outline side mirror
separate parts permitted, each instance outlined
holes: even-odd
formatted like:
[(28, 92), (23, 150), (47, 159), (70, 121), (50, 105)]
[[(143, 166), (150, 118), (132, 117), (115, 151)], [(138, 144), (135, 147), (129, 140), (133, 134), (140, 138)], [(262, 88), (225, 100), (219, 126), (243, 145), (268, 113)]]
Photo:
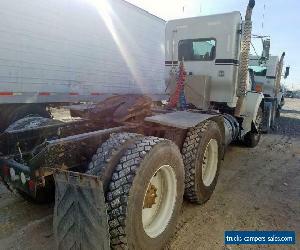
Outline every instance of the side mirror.
[(290, 66), (286, 67), (286, 68), (284, 76), (285, 80), (289, 75), (290, 71)]

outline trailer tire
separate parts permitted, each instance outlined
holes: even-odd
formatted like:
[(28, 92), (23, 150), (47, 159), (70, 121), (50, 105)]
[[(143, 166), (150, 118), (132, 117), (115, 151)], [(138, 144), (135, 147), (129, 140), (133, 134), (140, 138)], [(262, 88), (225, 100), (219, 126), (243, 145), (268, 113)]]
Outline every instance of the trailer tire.
[(185, 198), (194, 203), (199, 204), (205, 203), (211, 196), (215, 188), (217, 182), (222, 156), (222, 137), (221, 132), (216, 122), (209, 120), (189, 130), (186, 138), (184, 142), (182, 151), (185, 170)]
[(26, 105), (13, 106), (15, 105), (5, 107), (5, 108), (0, 114), (0, 118), (2, 122), (0, 126), (0, 132), (3, 131), (8, 128), (11, 124), (20, 119), (24, 118), (29, 115), (35, 115), (40, 116), (44, 118), (51, 118), (51, 117), (50, 113), (46, 110), (46, 106), (42, 105), (35, 104), (33, 105), (27, 104), (29, 105), (24, 104)]
[(40, 116), (44, 118), (51, 118), (51, 117), (50, 113), (46, 110), (45, 106), (39, 105), (23, 105), (25, 106), (21, 106), (12, 111), (12, 113), (7, 117), (9, 117), (8, 121), (10, 124), (29, 115), (36, 115)]
[[(111, 243), (112, 249), (162, 249), (166, 244), (176, 227), (177, 219), (180, 212), (183, 198), (184, 186), (184, 171), (182, 159), (179, 149), (173, 142), (167, 140), (154, 137), (144, 137), (135, 141), (122, 157), (113, 174), (106, 197), (108, 208), (108, 214)], [(157, 183), (157, 189), (155, 190), (156, 186), (152, 186)]]

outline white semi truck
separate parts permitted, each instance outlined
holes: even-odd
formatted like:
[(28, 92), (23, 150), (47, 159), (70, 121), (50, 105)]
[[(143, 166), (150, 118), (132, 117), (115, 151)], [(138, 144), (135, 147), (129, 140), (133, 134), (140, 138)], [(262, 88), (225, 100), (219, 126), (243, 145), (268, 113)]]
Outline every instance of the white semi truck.
[[(263, 106), (263, 119), (262, 132), (269, 132), (272, 127), (274, 126), (276, 117), (280, 116), (280, 111), (284, 103), (284, 98), (282, 89), (281, 84), (283, 69), (285, 53), (280, 56), (282, 57), (270, 55), (270, 39), (264, 39), (263, 42), (263, 51), (261, 56), (255, 55), (250, 55), (249, 68), (252, 74), (252, 90), (258, 92), (264, 93)], [(290, 67), (286, 67), (284, 78), (288, 78)]]
[[(252, 25), (251, 18), (255, 1), (249, 0), (244, 21), (239, 12), (175, 20), (166, 22), (138, 8), (120, 0), (93, 1), (75, 0), (31, 1), (27, 4), (16, 1), (1, 3), (1, 11), (9, 21), (2, 23), (1, 44), (1, 107), (3, 132), (0, 136), (0, 172), (3, 183), (9, 188), (38, 201), (50, 198), (55, 186), (54, 232), (57, 249), (160, 249), (164, 247), (175, 229), (183, 198), (197, 204), (202, 204), (210, 198), (215, 188), (226, 146), (232, 142), (239, 140), (251, 147), (256, 146), (260, 139), (263, 94), (251, 91), (248, 68)], [(184, 96), (187, 105), (181, 110), (169, 107), (169, 96), (173, 101), (179, 85), (174, 74), (182, 63), (185, 67), (187, 74), (180, 73), (184, 80)], [(49, 106), (65, 106), (76, 103), (69, 106), (72, 116), (81, 117), (66, 123), (52, 118), (45, 108)]]

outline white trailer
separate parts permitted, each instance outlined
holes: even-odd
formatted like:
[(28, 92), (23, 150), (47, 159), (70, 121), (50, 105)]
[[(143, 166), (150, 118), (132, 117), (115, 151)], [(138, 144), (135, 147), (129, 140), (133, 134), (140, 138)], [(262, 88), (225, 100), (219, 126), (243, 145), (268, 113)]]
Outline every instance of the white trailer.
[[(165, 21), (125, 1), (117, 0), (98, 1), (94, 0), (39, 0), (25, 1), (11, 0), (0, 2), (1, 23), (0, 48), (0, 116), (3, 128), (21, 116), (21, 112), (24, 116), (32, 112), (46, 116), (45, 107), (50, 104), (59, 103), (100, 101), (112, 95), (119, 94), (141, 94), (145, 93), (155, 99), (160, 99), (164, 91), (164, 45)], [(41, 104), (39, 109), (31, 104)], [(9, 110), (8, 115), (3, 111)]]

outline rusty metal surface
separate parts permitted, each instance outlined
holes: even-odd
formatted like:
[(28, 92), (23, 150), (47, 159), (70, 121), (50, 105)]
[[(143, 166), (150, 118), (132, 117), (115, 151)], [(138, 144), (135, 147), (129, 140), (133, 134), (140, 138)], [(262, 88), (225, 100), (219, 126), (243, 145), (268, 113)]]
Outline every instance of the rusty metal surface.
[(187, 130), (180, 129), (174, 128), (169, 128), (165, 130), (165, 133), (164, 138), (168, 139), (172, 141), (181, 149), (185, 139), (186, 138)]
[(143, 209), (146, 208), (152, 208), (153, 205), (156, 204), (157, 193), (157, 189), (154, 185), (150, 183), (150, 185), (148, 187), (144, 200)]
[(78, 106), (70, 107), (70, 110), (72, 114), (91, 120), (100, 120), (111, 123), (118, 123), (131, 122), (136, 120), (141, 121), (147, 116), (151, 115), (152, 100), (149, 96), (129, 94), (127, 95), (121, 95), (113, 96), (97, 104), (93, 105)]
[(7, 155), (15, 153), (17, 147), (21, 150), (23, 154), (29, 151), (36, 145), (44, 141), (48, 137), (53, 137), (58, 136), (59, 132), (59, 128), (64, 126), (62, 122), (52, 119), (34, 116), (28, 116), (13, 123), (6, 129), (4, 133), (0, 134), (0, 152)]
[(49, 141), (45, 143), (43, 148), (30, 160), (29, 164), (32, 168), (36, 169), (40, 167), (46, 167), (63, 169), (67, 169), (78, 166), (83, 164), (87, 164), (90, 159), (95, 152), (98, 146), (102, 143), (108, 138), (111, 133), (122, 131), (126, 127), (115, 127), (117, 128), (112, 128), (81, 134), (55, 140)]

